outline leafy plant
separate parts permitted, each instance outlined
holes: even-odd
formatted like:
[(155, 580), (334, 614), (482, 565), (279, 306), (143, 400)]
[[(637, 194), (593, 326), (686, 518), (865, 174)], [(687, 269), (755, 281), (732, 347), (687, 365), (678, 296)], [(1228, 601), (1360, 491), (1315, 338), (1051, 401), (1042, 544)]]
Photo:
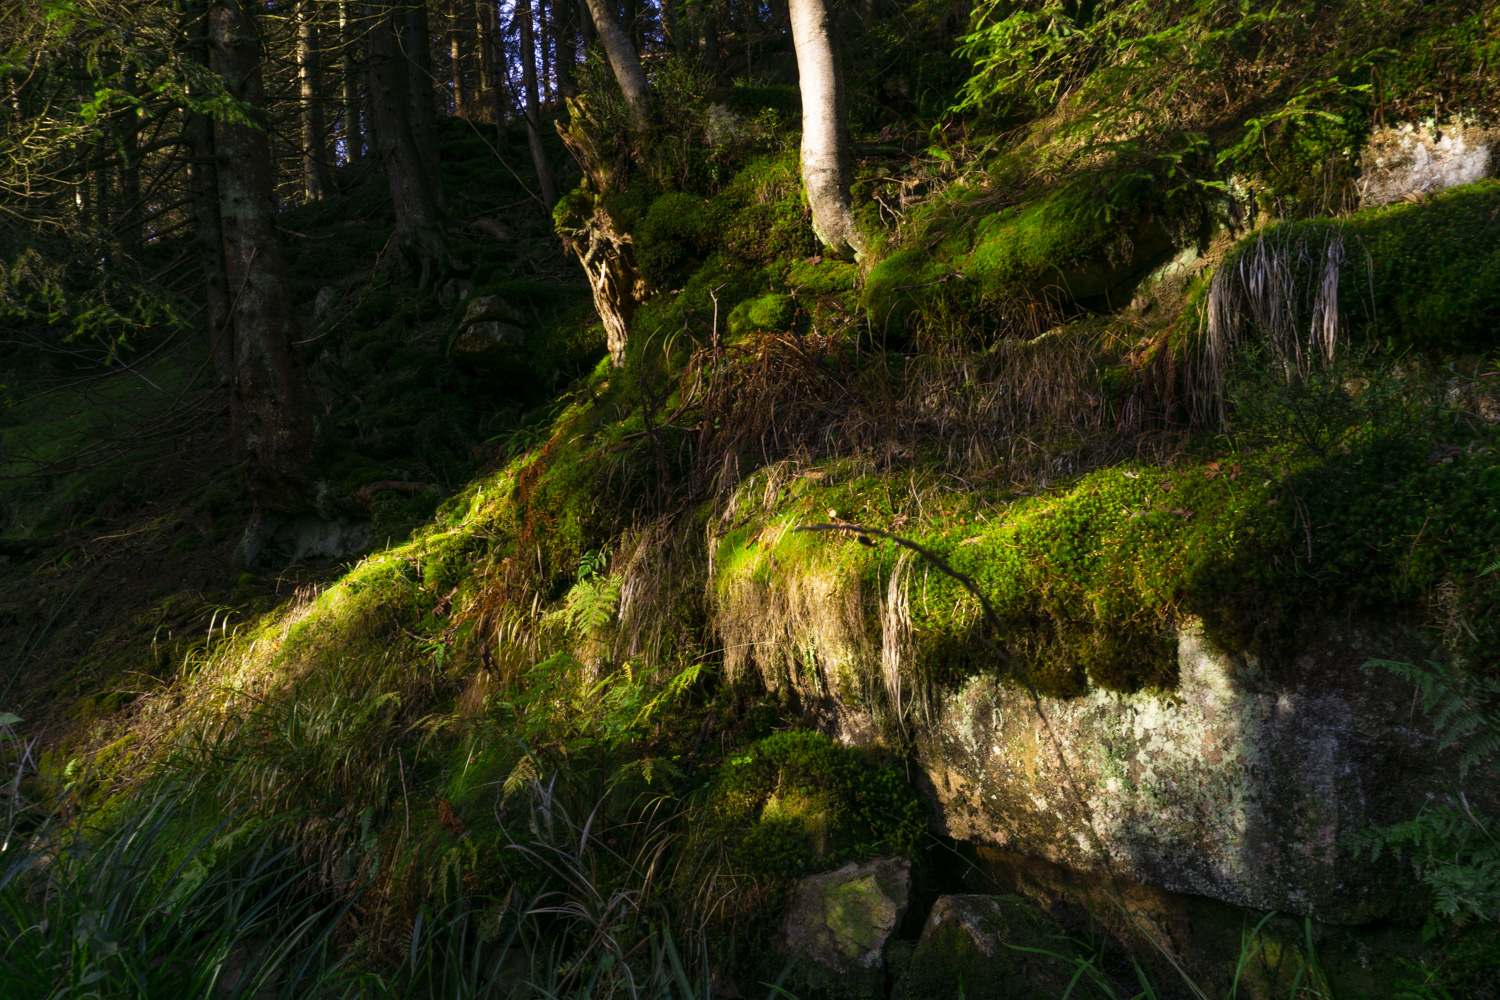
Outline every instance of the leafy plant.
[(1369, 850), (1373, 860), (1386, 848), (1408, 859), (1433, 894), (1433, 932), (1446, 923), (1500, 922), (1500, 819), (1487, 810), (1486, 798), (1471, 799), (1470, 776), (1478, 773), (1488, 776), (1500, 747), (1500, 680), (1427, 662), (1423, 665), (1375, 659), (1365, 666), (1387, 669), (1417, 686), (1442, 750), (1458, 751), (1456, 776), (1448, 795), (1430, 802), (1412, 820), (1361, 834), (1355, 841), (1358, 847)]
[(68, 827), (56, 813), (32, 831), (6, 830), (6, 866), (0, 873), (0, 936), (7, 944), (0, 958), (0, 993), (16, 1000), (59, 996), (220, 998), (314, 996), (338, 974), (342, 963), (333, 953), (331, 935), (347, 907), (309, 899), (303, 892), (308, 869), (295, 861), (282, 835), (285, 823), (258, 823), (239, 817), (194, 834), (193, 786), (160, 787), (104, 830)]

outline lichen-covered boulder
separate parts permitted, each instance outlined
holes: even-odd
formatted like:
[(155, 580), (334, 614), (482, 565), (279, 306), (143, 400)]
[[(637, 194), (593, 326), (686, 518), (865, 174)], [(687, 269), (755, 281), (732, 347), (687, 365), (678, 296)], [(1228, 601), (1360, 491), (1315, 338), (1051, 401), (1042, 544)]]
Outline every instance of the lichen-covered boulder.
[(1081, 698), (1035, 700), (1026, 690), (991, 676), (977, 676), (943, 698), (916, 742), (928, 792), (938, 805), (938, 829), (956, 839), (1001, 847), (1072, 868), (1255, 908), (1309, 915), (1331, 923), (1356, 923), (1383, 916), (1400, 900), (1401, 870), (1355, 855), (1346, 844), (1351, 832), (1409, 817), (1440, 778), (1431, 740), (1411, 722), (1411, 692), (1384, 671), (1362, 670), (1360, 664), (1392, 648), (1369, 633), (1350, 627), (1330, 627), (1294, 661), (1273, 671), (1250, 655), (1230, 655), (1212, 646), (1197, 628), (1183, 630), (1178, 643), (1179, 687), (1172, 693), (1091, 691)]
[(487, 355), (496, 350), (523, 347), (525, 340), (525, 315), (498, 295), (477, 296), (471, 300), (453, 336), (450, 347), (453, 353), (463, 355)]
[(524, 342), (524, 331), (516, 326), (498, 321), (488, 320), (473, 324), (463, 330), (453, 343), (453, 351), (457, 353), (473, 354), (486, 352), (496, 347), (511, 346), (522, 346)]
[(1493, 175), (1492, 150), (1500, 136), (1495, 130), (1455, 122), (1440, 127), (1434, 123), (1408, 123), (1376, 130), (1361, 157), (1361, 172), (1357, 186), (1362, 207), (1420, 198), (1444, 190), (1474, 182)]
[[(1015, 897), (980, 895), (945, 895), (938, 899), (924, 925), (922, 934), (907, 968), (893, 989), (892, 1000), (946, 1000), (960, 994), (969, 1000), (1049, 1000), (1063, 995), (1077, 966), (1065, 957), (1072, 948), (1053, 919), (1034, 906)], [(1085, 981), (1070, 994), (1079, 997), (1091, 996)]]
[(783, 924), (783, 948), (789, 954), (799, 954), (817, 968), (831, 974), (867, 978), (883, 969), (886, 944), (906, 911), (910, 886), (910, 862), (903, 858), (882, 858), (860, 863), (849, 863), (838, 869), (803, 879), (796, 887), (793, 902)]

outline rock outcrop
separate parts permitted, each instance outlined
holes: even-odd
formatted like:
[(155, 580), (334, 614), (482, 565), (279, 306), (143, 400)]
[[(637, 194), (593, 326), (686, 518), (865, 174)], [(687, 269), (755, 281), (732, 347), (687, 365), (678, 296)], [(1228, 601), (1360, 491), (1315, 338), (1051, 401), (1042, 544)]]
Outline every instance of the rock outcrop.
[(468, 305), (451, 348), (455, 353), (470, 354), (482, 354), (498, 347), (523, 346), (525, 340), (524, 315), (498, 295), (475, 297)]
[(1492, 148), (1500, 134), (1493, 130), (1456, 123), (1445, 126), (1407, 123), (1396, 127), (1377, 129), (1361, 157), (1361, 176), (1357, 184), (1362, 207), (1423, 198), (1436, 192), (1481, 180), (1492, 175)]
[(1331, 923), (1355, 923), (1381, 916), (1396, 901), (1390, 887), (1399, 872), (1352, 855), (1344, 841), (1355, 830), (1408, 816), (1434, 779), (1432, 745), (1396, 703), (1403, 693), (1383, 672), (1362, 671), (1359, 663), (1388, 651), (1355, 631), (1331, 635), (1291, 667), (1301, 681), (1267, 677), (1251, 656), (1229, 656), (1211, 647), (1195, 628), (1179, 636), (1180, 686), (1172, 694), (1091, 692), (1082, 698), (1034, 700), (1025, 690), (989, 676), (975, 678), (942, 699), (929, 726), (916, 737), (927, 790), (937, 805), (940, 832), (960, 840), (1003, 848), (1087, 871), (1260, 909), (1306, 914)]

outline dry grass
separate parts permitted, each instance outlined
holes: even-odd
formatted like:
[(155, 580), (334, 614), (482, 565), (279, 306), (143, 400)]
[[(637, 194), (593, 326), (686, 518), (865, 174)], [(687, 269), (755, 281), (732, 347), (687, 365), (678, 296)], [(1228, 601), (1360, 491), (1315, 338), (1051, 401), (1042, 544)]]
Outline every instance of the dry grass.
[(1340, 333), (1340, 275), (1348, 257), (1343, 239), (1337, 232), (1321, 243), (1303, 238), (1277, 240), (1263, 235), (1228, 265), (1217, 269), (1210, 286), (1207, 308), (1207, 337), (1198, 379), (1217, 406), (1219, 423), (1227, 428), (1227, 416), (1223, 409), (1223, 391), (1231, 354), (1255, 341), (1286, 371), (1289, 378), (1305, 377), (1312, 363), (1332, 361)]

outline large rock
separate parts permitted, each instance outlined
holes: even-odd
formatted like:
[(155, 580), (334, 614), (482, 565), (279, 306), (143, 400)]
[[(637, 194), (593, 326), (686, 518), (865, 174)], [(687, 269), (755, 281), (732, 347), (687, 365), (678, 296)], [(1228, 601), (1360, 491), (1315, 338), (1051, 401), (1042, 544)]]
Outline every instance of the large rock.
[(525, 322), (525, 315), (498, 295), (487, 295), (474, 298), (466, 309), (462, 325), (468, 327), (478, 323), (489, 321), (500, 321), (518, 325)]
[[(1051, 1000), (1064, 994), (1077, 965), (1068, 959), (1074, 949), (1056, 922), (1031, 904), (1013, 897), (982, 895), (947, 895), (939, 897), (924, 925), (922, 934), (908, 967), (894, 988), (891, 1000), (925, 1000), (962, 995), (969, 1000)], [(1086, 978), (1071, 993), (1081, 998), (1094, 995)]]
[(910, 886), (910, 863), (903, 858), (883, 858), (861, 863), (849, 863), (839, 869), (806, 878), (797, 885), (792, 906), (783, 924), (783, 947), (788, 954), (800, 953), (804, 958), (829, 974), (862, 976), (883, 969), (885, 946), (906, 911)]
[(1500, 135), (1494, 130), (1454, 123), (1444, 126), (1408, 124), (1376, 130), (1361, 158), (1361, 175), (1357, 185), (1362, 206), (1381, 205), (1397, 201), (1415, 199), (1490, 176), (1492, 172), (1492, 147)]
[(460, 353), (474, 354), (486, 352), (496, 347), (509, 346), (520, 346), (524, 344), (524, 331), (517, 327), (497, 321), (482, 321), (465, 328), (453, 342), (453, 351)]
[(1390, 653), (1392, 647), (1352, 628), (1330, 632), (1273, 676), (1252, 657), (1226, 655), (1190, 627), (1179, 635), (1180, 686), (1175, 692), (1122, 694), (1099, 690), (1072, 700), (1040, 699), (992, 676), (977, 677), (940, 699), (930, 724), (918, 733), (918, 754), (941, 832), (957, 839), (1000, 847), (1079, 869), (1255, 908), (1310, 915), (1331, 923), (1354, 923), (1381, 916), (1399, 901), (1400, 869), (1354, 856), (1342, 841), (1356, 830), (1409, 817), (1438, 781), (1432, 743), (1412, 722), (1411, 692), (1384, 672), (1359, 669), (1365, 659)]
[(525, 321), (524, 314), (497, 295), (475, 297), (467, 308), (451, 346), (452, 352), (471, 355), (483, 355), (497, 348), (524, 346), (525, 332), (522, 325)]
[(366, 550), (372, 542), (371, 523), (359, 521), (328, 520), (309, 514), (290, 516), (264, 512), (255, 515), (247, 525), (236, 552), (236, 563), (246, 569), (273, 570), (303, 562), (341, 559)]

